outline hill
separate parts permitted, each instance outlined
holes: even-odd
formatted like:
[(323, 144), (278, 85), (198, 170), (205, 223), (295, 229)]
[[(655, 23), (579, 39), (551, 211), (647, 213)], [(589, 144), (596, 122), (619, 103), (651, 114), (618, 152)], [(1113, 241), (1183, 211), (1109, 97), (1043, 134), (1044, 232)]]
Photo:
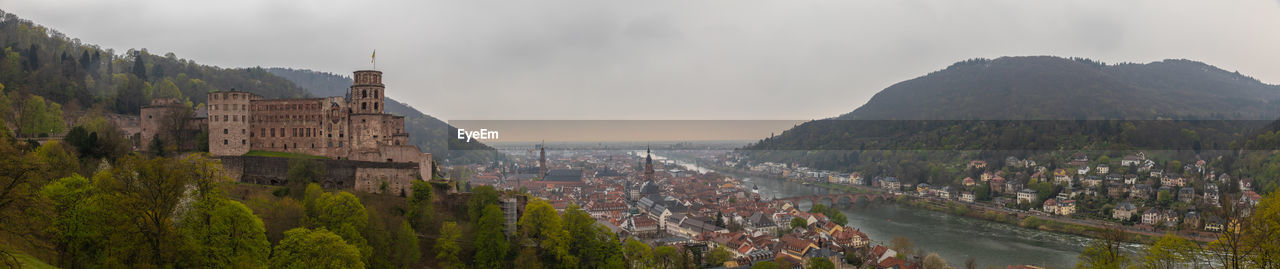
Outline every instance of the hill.
[(754, 160), (793, 163), (814, 168), (841, 171), (861, 171), (866, 175), (888, 174), (906, 178), (910, 183), (950, 179), (957, 169), (943, 165), (973, 158), (995, 159), (1007, 156), (1028, 156), (1056, 151), (1097, 150), (1123, 151), (1142, 150), (1182, 150), (1191, 156), (1205, 151), (1233, 149), (1280, 115), (1280, 87), (1195, 61), (1169, 60), (1146, 64), (1125, 64), (1109, 65), (1089, 60), (1039, 56), (968, 60), (924, 76), (898, 83), (878, 93), (864, 105), (849, 113), (832, 118), (808, 122), (743, 148), (743, 152)]
[(90, 44), (0, 10), (0, 66), (0, 79), (8, 92), (41, 96), (70, 110), (98, 107), (121, 114), (137, 114), (138, 108), (154, 97), (174, 97), (197, 104), (205, 102), (206, 94), (211, 91), (233, 89), (255, 93), (270, 98), (305, 97), (306, 91), (283, 78), (272, 75), (262, 68), (224, 68), (200, 64), (187, 59), (180, 59), (174, 54), (155, 55), (144, 49), (130, 49), (122, 53)]
[(1268, 120), (1280, 117), (1280, 86), (1264, 84), (1255, 79), (1199, 62), (1184, 60), (1167, 60), (1145, 64), (1126, 63), (1110, 65), (1086, 59), (1036, 56), (1032, 57), (1005, 57), (992, 60), (978, 59), (959, 62), (939, 71), (895, 84), (874, 95), (866, 104), (837, 118), (864, 120), (909, 120), (982, 119), (986, 120), (1110, 119), (1142, 120), (1147, 119), (1197, 119)]
[[(449, 134), (456, 134), (456, 128), (434, 117), (427, 115), (408, 105), (388, 97), (386, 109), (388, 113), (405, 116), (405, 127), (410, 135), (410, 142), (424, 150), (442, 157), (447, 160), (467, 163), (494, 160), (502, 156), (488, 146), (476, 141), (468, 142), (456, 141), (450, 138)], [(344, 96), (352, 82), (349, 77), (323, 72), (283, 68), (268, 68), (267, 71), (277, 76), (285, 78), (307, 90), (311, 94), (315, 96)]]

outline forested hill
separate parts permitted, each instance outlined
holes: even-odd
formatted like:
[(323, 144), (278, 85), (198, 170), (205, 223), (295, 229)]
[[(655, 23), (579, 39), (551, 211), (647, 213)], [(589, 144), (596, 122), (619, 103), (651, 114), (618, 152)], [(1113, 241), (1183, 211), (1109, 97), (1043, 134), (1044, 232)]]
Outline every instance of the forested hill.
[(149, 103), (150, 98), (175, 97), (196, 104), (204, 103), (209, 91), (234, 89), (255, 93), (270, 98), (300, 97), (307, 95), (304, 90), (285, 79), (273, 75), (261, 68), (223, 68), (200, 64), (190, 60), (179, 58), (172, 53), (157, 55), (143, 49), (132, 49), (122, 52), (90, 44), (0, 10), (0, 71), (0, 83), (4, 83), (6, 95), (34, 95), (59, 104), (65, 109), (72, 111), (97, 107), (109, 112), (124, 114), (137, 114), (141, 106)]
[[(852, 112), (833, 118), (808, 122), (745, 147), (742, 151), (757, 161), (787, 162), (820, 169), (892, 175), (914, 180), (949, 179), (955, 175), (929, 172), (942, 169), (934, 166), (976, 158), (1001, 159), (1009, 155), (1043, 154), (1054, 151), (1096, 150), (1185, 150), (1191, 157), (1205, 150), (1233, 149), (1247, 144), (1253, 149), (1266, 149), (1268, 139), (1254, 137), (1273, 120), (1280, 117), (1280, 88), (1234, 72), (1228, 72), (1203, 63), (1186, 60), (1168, 60), (1145, 64), (1105, 64), (1090, 60), (1040, 56), (967, 60), (938, 71), (888, 87)], [(963, 156), (957, 153), (959, 149), (970, 153)]]
[(1036, 56), (1032, 57), (1004, 57), (992, 60), (977, 59), (958, 62), (942, 70), (895, 84), (874, 95), (866, 104), (847, 114), (841, 115), (839, 119), (880, 120), (904, 119), (921, 120), (956, 119), (963, 120), (1038, 119), (1124, 119), (1133, 120), (1156, 119), (1199, 119), (1268, 120), (1280, 117), (1280, 86), (1267, 84), (1235, 72), (1229, 72), (1204, 63), (1186, 60), (1167, 60), (1144, 64), (1127, 63), (1110, 65), (1086, 59)]
[[(407, 131), (410, 135), (410, 142), (418, 146), (423, 150), (437, 155), (454, 162), (482, 162), (501, 158), (501, 154), (495, 151), (490, 147), (477, 141), (449, 143), (450, 133), (456, 133), (456, 128), (434, 117), (427, 115), (408, 105), (387, 97), (387, 113), (404, 116)], [(277, 76), (285, 78), (307, 90), (311, 94), (315, 96), (344, 96), (352, 82), (349, 77), (325, 72), (280, 68), (267, 68), (269, 72)], [(390, 92), (398, 89), (389, 88)]]

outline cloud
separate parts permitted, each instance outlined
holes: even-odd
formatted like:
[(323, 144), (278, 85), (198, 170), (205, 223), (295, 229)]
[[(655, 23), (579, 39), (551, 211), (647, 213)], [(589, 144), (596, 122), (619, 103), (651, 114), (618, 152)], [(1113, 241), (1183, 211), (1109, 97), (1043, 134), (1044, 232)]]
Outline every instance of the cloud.
[(86, 41), (119, 50), (144, 47), (155, 53), (171, 52), (202, 63), (233, 67), (280, 66), (344, 73), (368, 67), (368, 52), (379, 50), (379, 68), (386, 72), (390, 96), (444, 119), (815, 119), (848, 113), (887, 85), (935, 71), (961, 59), (1015, 55), (1053, 55), (1088, 57), (1110, 62), (1147, 62), (1170, 58), (1196, 59), (1273, 83), (1280, 82), (1280, 65), (1274, 47), (1280, 47), (1280, 31), (1257, 31), (1260, 25), (1280, 25), (1275, 7), (1265, 1), (1203, 1), (1174, 0), (1037, 2), (1029, 1), (870, 0), (726, 1), (476, 0), (272, 1), (123, 1), (47, 0), (0, 2), (1, 8)]

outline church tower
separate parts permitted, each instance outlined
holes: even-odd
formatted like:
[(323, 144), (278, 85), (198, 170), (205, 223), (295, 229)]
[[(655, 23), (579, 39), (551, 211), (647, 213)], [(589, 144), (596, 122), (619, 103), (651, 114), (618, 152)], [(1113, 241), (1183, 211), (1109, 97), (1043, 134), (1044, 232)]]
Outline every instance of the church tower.
[(539, 177), (542, 177), (546, 175), (548, 170), (546, 165), (546, 161), (545, 144), (539, 146), (540, 150), (539, 167)]
[(385, 106), (384, 100), (385, 86), (382, 82), (382, 72), (374, 70), (362, 70), (354, 72), (353, 84), (350, 88), (349, 97), (349, 103), (353, 114), (382, 114), (384, 110)]
[(651, 151), (648, 147), (646, 150), (646, 154), (644, 170), (644, 176), (647, 181), (653, 181), (653, 177), (655, 172), (653, 166), (651, 155)]

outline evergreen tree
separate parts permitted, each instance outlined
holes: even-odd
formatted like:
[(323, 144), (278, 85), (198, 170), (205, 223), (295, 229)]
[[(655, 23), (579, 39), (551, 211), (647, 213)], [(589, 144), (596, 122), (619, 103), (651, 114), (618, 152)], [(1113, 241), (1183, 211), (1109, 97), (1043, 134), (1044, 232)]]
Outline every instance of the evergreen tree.
[(148, 78), (142, 52), (137, 52), (134, 61), (133, 69), (132, 70), (132, 74), (138, 78), (144, 81), (148, 81)]

